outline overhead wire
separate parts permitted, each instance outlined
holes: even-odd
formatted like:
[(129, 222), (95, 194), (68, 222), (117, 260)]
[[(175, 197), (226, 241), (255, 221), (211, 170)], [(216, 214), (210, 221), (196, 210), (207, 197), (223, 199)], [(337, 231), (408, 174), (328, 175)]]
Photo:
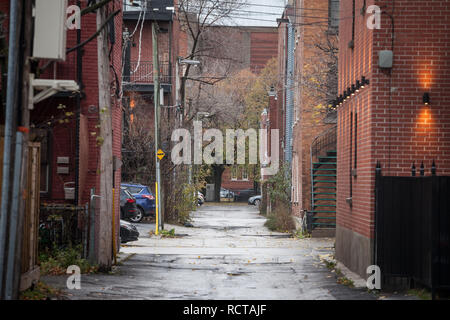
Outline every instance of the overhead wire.
[(139, 46), (138, 61), (135, 70), (131, 73), (133, 74), (137, 71), (140, 65), (141, 60), (142, 40), (143, 29), (145, 21), (145, 18), (147, 10), (147, 4), (145, 1), (145, 5), (142, 7), (142, 11), (144, 11), (144, 13), (140, 30), (139, 41)]

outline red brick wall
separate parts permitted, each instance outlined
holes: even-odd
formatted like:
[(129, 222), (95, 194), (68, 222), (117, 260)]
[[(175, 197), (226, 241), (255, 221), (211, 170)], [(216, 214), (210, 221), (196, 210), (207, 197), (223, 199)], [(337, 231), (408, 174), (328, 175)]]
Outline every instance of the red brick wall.
[[(369, 238), (372, 226), (373, 196), (374, 160), (372, 156), (373, 144), (371, 134), (371, 92), (375, 90), (372, 82), (369, 87), (359, 92), (355, 97), (348, 100), (338, 109), (338, 169), (337, 186), (338, 190), (337, 209), (337, 224), (355, 231)], [(352, 19), (342, 19), (340, 25), (339, 88), (339, 92), (341, 93), (363, 76), (372, 80), (372, 71), (376, 62), (374, 58), (375, 53), (372, 44), (374, 32), (366, 27), (366, 21), (363, 15), (355, 14), (355, 46), (353, 50), (347, 47), (352, 38)], [(352, 209), (345, 201), (350, 195), (349, 169), (350, 165), (350, 116), (351, 112), (358, 114), (358, 161), (357, 165), (358, 177), (353, 186), (353, 205)], [(342, 17), (345, 12), (352, 12), (352, 1), (342, 1), (340, 9)], [(362, 1), (357, 1), (357, 13), (362, 5)], [(367, 5), (373, 4), (369, 1)]]
[[(98, 173), (99, 163), (99, 151), (96, 138), (92, 133), (98, 133), (98, 109), (93, 113), (89, 111), (89, 106), (94, 106), (98, 108), (98, 83), (97, 42), (94, 40), (83, 47), (83, 81), (85, 97), (81, 101), (81, 112), (87, 119), (89, 145), (88, 149), (89, 157), (87, 173), (84, 183), (84, 189), (80, 190), (81, 204), (88, 202), (90, 197), (90, 189), (95, 188), (99, 191), (99, 177)], [(52, 187), (49, 200), (56, 199), (64, 199), (64, 193), (63, 186), (64, 182), (75, 181), (75, 116), (70, 119), (70, 124), (56, 124), (52, 131)], [(61, 114), (57, 107), (60, 102), (68, 107), (67, 111), (75, 111), (75, 99), (54, 99), (50, 98), (37, 105), (32, 113), (32, 123), (38, 123)], [(54, 74), (56, 79), (77, 79), (76, 68), (76, 51), (68, 54), (65, 62), (55, 63), (54, 67), (50, 67), (40, 78), (52, 79)], [(121, 100), (113, 95), (111, 102), (113, 134), (113, 155), (121, 158), (121, 121), (122, 117)], [(111, 62), (117, 74), (120, 84), (122, 65), (122, 14), (115, 16), (116, 41), (111, 56)], [(96, 14), (92, 13), (82, 17), (81, 33), (82, 31), (82, 42), (97, 31)], [(70, 176), (56, 174), (56, 159), (61, 156), (69, 156), (71, 161), (70, 166)], [(67, 48), (76, 46), (76, 30), (67, 30)], [(110, 5), (109, 12), (121, 8), (121, 3), (115, 2)], [(116, 186), (120, 185), (120, 170), (116, 172), (115, 181)], [(117, 215), (118, 213), (118, 201), (116, 201)], [(82, 2), (82, 7), (86, 6), (86, 2)], [(115, 80), (112, 72), (111, 81)], [(42, 60), (41, 65), (46, 63)], [(74, 4), (75, 0), (69, 3)]]
[(231, 167), (227, 167), (223, 173), (222, 178), (222, 188), (224, 188), (232, 191), (249, 189), (253, 189), (254, 187), (254, 181), (251, 179), (247, 180), (249, 181), (242, 180), (242, 177), (240, 173), (238, 173), (237, 180), (231, 180)]
[[(381, 162), (383, 175), (393, 175), (410, 176), (412, 162), (418, 167), (423, 159), (426, 170), (426, 175), (430, 174), (431, 162), (435, 159), (439, 175), (450, 175), (450, 106), (450, 58), (447, 54), (450, 48), (450, 24), (446, 18), (450, 12), (450, 4), (445, 1), (432, 1), (432, 5), (423, 1), (414, 0), (410, 1), (400, 0), (395, 1), (395, 12), (392, 1), (376, 1), (377, 4), (393, 15), (395, 23), (394, 64), (391, 72), (378, 68), (378, 51), (391, 49), (391, 22), (387, 15), (382, 15), (381, 30), (369, 30), (366, 26), (366, 18), (358, 13), (364, 1), (356, 0), (355, 45), (353, 51), (348, 46), (352, 32), (352, 19), (341, 19), (340, 32), (340, 40), (339, 87), (341, 92), (363, 76), (370, 80), (370, 85), (340, 107), (338, 115), (338, 186), (337, 225), (369, 239), (374, 239), (374, 190), (375, 166), (377, 161)], [(350, 158), (354, 163), (355, 149), (354, 144), (350, 155), (350, 119), (351, 113), (358, 115), (357, 145), (357, 178), (352, 178), (353, 186), (353, 207), (349, 206), (345, 200), (350, 194)], [(352, 9), (352, 1), (341, 1), (341, 17), (351, 15)], [(422, 97), (424, 92), (430, 92), (431, 106), (423, 106)], [(372, 5), (374, 1), (368, 1), (367, 5)], [(337, 236), (337, 247), (340, 240)]]
[(275, 31), (269, 32), (251, 32), (250, 37), (251, 44), (250, 49), (250, 68), (252, 72), (259, 73), (265, 66), (268, 61), (272, 58), (277, 56), (278, 35)]

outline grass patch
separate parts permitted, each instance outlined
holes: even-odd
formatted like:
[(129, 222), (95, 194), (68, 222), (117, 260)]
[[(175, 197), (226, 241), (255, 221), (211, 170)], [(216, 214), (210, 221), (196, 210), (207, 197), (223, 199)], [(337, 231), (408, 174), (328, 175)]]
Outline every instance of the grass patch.
[(353, 280), (346, 278), (348, 277), (342, 276), (337, 278), (337, 283), (340, 284), (347, 286), (351, 288), (354, 288), (354, 284)]
[(54, 298), (58, 299), (61, 295), (62, 294), (60, 290), (53, 288), (46, 284), (42, 282), (38, 282), (37, 284), (26, 290), (20, 293), (20, 295), (19, 299), (22, 300), (48, 300), (52, 298)]
[(311, 234), (307, 232), (304, 232), (300, 229), (294, 232), (293, 233), (293, 237), (299, 239), (304, 239), (311, 238)]
[(67, 268), (72, 265), (75, 265), (79, 267), (82, 274), (94, 273), (98, 272), (98, 267), (95, 265), (91, 265), (87, 260), (82, 258), (81, 249), (81, 245), (76, 247), (71, 247), (63, 249), (52, 249), (51, 251), (47, 250), (40, 254), (39, 258), (40, 264), (41, 275), (59, 275), (66, 274)]
[(335, 269), (336, 265), (336, 262), (332, 261), (325, 260), (324, 262), (326, 266), (329, 270), (331, 270)]
[(418, 297), (419, 299), (424, 300), (431, 300), (431, 293), (427, 290), (424, 288), (422, 289), (411, 289), (407, 291), (408, 295), (413, 295)]
[[(162, 238), (178, 238), (178, 237), (175, 232), (175, 229), (170, 229), (172, 230), (159, 230), (159, 234), (161, 237)], [(154, 230), (153, 232), (153, 230), (149, 232), (150, 236), (156, 235)]]

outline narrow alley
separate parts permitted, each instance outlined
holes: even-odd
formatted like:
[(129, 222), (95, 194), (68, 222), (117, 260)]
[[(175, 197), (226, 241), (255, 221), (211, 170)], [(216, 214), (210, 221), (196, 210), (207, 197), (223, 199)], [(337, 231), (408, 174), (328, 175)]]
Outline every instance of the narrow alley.
[(333, 253), (334, 239), (295, 239), (289, 234), (270, 232), (264, 225), (265, 219), (253, 206), (243, 205), (210, 205), (206, 204), (193, 214), (193, 228), (166, 225), (165, 230), (176, 229), (176, 238), (161, 238), (157, 236), (150, 236), (150, 231), (154, 230), (154, 224), (144, 223), (137, 225), (141, 238), (122, 247), (120, 252), (121, 262), (110, 275), (101, 274), (83, 275), (81, 279), (81, 290), (67, 290), (66, 285), (67, 276), (43, 277), (43, 281), (53, 286), (65, 290), (68, 299), (204, 299), (255, 300), (352, 299), (375, 299), (375, 295), (369, 294), (366, 290), (350, 288), (336, 282), (336, 276), (320, 260), (319, 256)]

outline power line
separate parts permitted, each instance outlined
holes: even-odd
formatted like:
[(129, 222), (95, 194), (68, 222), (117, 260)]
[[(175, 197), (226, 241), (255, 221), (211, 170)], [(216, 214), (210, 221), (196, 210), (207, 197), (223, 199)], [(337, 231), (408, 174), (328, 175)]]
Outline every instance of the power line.
[[(204, 12), (204, 15), (227, 18), (233, 18), (251, 20), (269, 22), (275, 22), (275, 20), (252, 17), (248, 14), (240, 14), (240, 12), (252, 13), (261, 14), (283, 16), (278, 14), (265, 12), (251, 11), (246, 11), (238, 9), (232, 11), (228, 14), (223, 14), (212, 12), (214, 11), (208, 12)], [(348, 19), (352, 19), (354, 16), (348, 16), (337, 18), (331, 18), (327, 16), (319, 17), (313, 16), (292, 14), (288, 14), (288, 17), (298, 17), (308, 19), (322, 19), (324, 23), (333, 20), (338, 21)], [(215, 10), (215, 7), (203, 7), (199, 6), (191, 5), (193, 7), (197, 7), (198, 9)], [(187, 11), (180, 12), (178, 7), (177, 10), (179, 15), (179, 19), (184, 19), (180, 15), (180, 13), (189, 12)], [(293, 22), (292, 25), (305, 25), (307, 24)], [(198, 16), (202, 14), (202, 12), (197, 12)]]
[[(238, 9), (234, 9), (229, 11), (232, 13), (239, 12), (245, 13), (260, 14), (266, 15), (277, 16), (279, 16), (278, 17), (283, 15), (283, 13), (275, 12), (277, 13), (259, 11), (247, 10)], [(321, 17), (308, 16), (300, 14), (287, 14), (288, 16), (293, 17), (317, 18), (321, 18), (328, 19), (328, 10), (322, 10), (327, 13), (326, 17), (325, 15)], [(220, 8), (212, 7), (204, 7), (196, 5), (190, 5), (190, 7), (200, 8), (212, 10), (217, 10)], [(178, 10), (181, 8), (177, 8)]]
[[(288, 6), (267, 5), (263, 4), (256, 4), (253, 3), (249, 4), (242, 4), (242, 7), (258, 7), (275, 8), (293, 10), (297, 11), (298, 10), (320, 11), (329, 11), (326, 9), (320, 9), (312, 8), (298, 7), (296, 8)], [(226, 1), (220, 1), (221, 4), (230, 4), (239, 5), (239, 3), (238, 2)], [(189, 5), (192, 6), (192, 4)]]

